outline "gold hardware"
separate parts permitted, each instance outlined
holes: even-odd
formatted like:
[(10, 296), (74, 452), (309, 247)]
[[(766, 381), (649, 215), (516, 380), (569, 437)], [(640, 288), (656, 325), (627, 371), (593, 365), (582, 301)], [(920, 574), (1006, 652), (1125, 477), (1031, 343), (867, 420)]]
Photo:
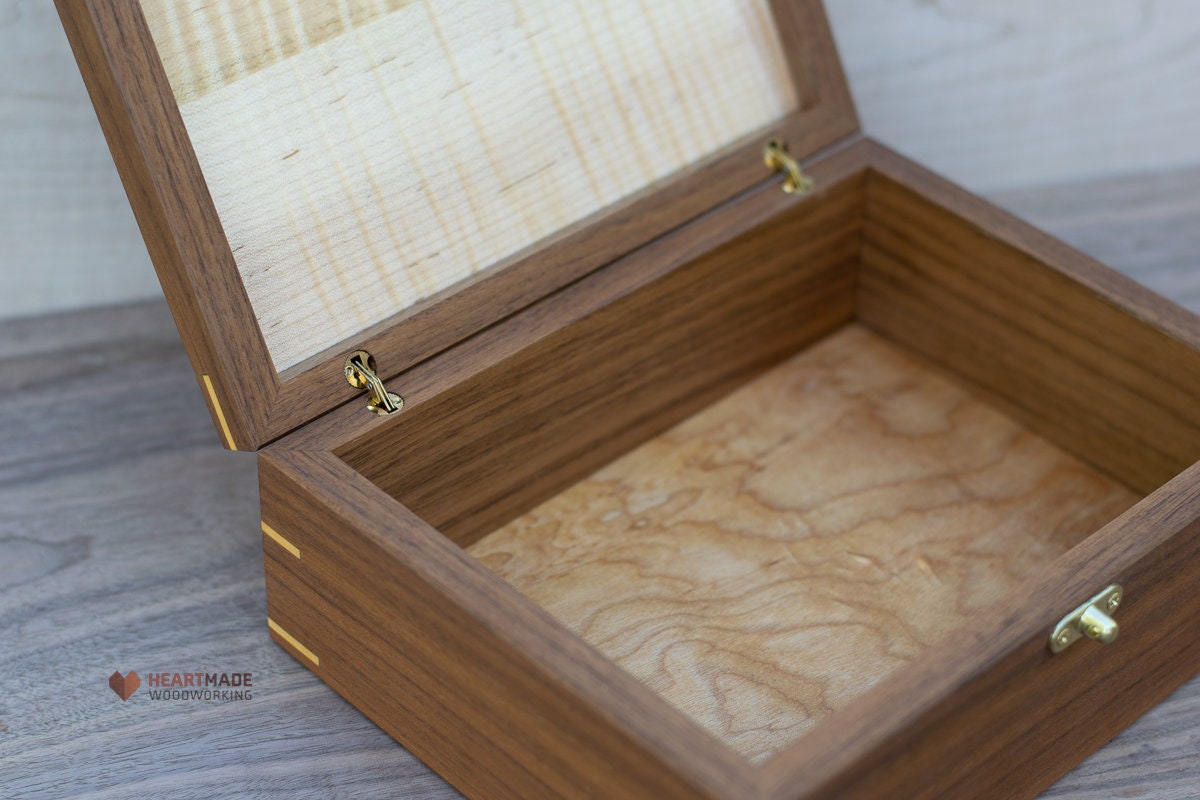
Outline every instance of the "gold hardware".
[(779, 139), (772, 139), (766, 145), (763, 151), (763, 159), (767, 167), (776, 172), (783, 172), (785, 175), (782, 187), (784, 192), (791, 194), (797, 193), (802, 194), (812, 191), (815, 185), (811, 178), (804, 174), (798, 162), (788, 154), (786, 143)]
[(375, 359), (366, 351), (356, 350), (347, 357), (344, 364), (344, 373), (347, 381), (353, 388), (367, 388), (371, 395), (366, 408), (377, 414), (384, 415), (401, 411), (404, 406), (404, 399), (400, 395), (387, 391), (382, 381), (377, 375)]
[(1050, 648), (1053, 653), (1061, 652), (1078, 640), (1085, 637), (1106, 644), (1114, 642), (1118, 634), (1118, 623), (1110, 616), (1118, 608), (1123, 599), (1123, 589), (1119, 584), (1113, 584), (1075, 609), (1058, 623), (1051, 634)]

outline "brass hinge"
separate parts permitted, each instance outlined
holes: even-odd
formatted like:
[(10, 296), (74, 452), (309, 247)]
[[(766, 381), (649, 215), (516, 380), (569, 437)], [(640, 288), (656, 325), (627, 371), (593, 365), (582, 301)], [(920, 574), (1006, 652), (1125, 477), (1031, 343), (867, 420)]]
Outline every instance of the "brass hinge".
[(812, 191), (815, 187), (813, 180), (803, 172), (798, 162), (789, 154), (786, 142), (779, 139), (771, 139), (765, 146), (763, 152), (763, 159), (766, 166), (775, 172), (784, 172), (783, 191), (789, 194), (804, 194)]
[(344, 373), (347, 381), (353, 388), (367, 388), (370, 396), (366, 407), (375, 414), (385, 415), (401, 411), (404, 406), (403, 396), (388, 391), (377, 374), (375, 359), (370, 353), (362, 350), (356, 350), (347, 357), (344, 364)]

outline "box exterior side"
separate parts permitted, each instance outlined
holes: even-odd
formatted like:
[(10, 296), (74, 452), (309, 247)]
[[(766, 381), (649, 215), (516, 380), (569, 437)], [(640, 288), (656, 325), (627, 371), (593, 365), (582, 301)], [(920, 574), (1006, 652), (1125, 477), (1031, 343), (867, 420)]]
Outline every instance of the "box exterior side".
[[(522, 630), (558, 627), (521, 603), (509, 614), (513, 589), (479, 580), (481, 567), (434, 531), (430, 538), (419, 519), (380, 518), (372, 488), (332, 456), (318, 457), (292, 451), (259, 454), (270, 628), (275, 640), (428, 765), (470, 797), (503, 798), (598, 797), (744, 799), (752, 792), (741, 765), (645, 691), (633, 691), (640, 709), (630, 705), (630, 678), (604, 665), (574, 637), (556, 636), (521, 645)], [(415, 549), (403, 553), (385, 543), (396, 534)], [(650, 721), (653, 732), (629, 723), (630, 714)], [(441, 576), (455, 582), (454, 588), (436, 585)], [(381, 525), (391, 530), (383, 537), (371, 528)], [(547, 660), (565, 668), (546, 670)]]

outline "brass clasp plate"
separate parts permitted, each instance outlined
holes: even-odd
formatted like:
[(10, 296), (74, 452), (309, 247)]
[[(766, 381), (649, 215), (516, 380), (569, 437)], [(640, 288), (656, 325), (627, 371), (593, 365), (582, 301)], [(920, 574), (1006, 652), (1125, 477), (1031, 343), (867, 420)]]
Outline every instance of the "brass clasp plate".
[(1075, 609), (1056, 625), (1050, 637), (1050, 650), (1055, 653), (1061, 652), (1078, 640), (1085, 637), (1107, 644), (1114, 641), (1118, 634), (1118, 624), (1111, 616), (1123, 601), (1123, 588), (1119, 585), (1114, 583)]

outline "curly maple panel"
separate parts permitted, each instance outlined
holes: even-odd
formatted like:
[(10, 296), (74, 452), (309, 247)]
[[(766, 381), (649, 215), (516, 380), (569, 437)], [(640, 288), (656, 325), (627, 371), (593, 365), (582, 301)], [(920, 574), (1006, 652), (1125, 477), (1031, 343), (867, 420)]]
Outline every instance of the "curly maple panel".
[(789, 113), (797, 104), (766, 0), (608, 0), (598, 3), (516, 0), (504, 2), (357, 0), (329, 3), (312, 0), (141, 0), (144, 12), (274, 364), (284, 369), (482, 270)]
[(849, 326), (480, 541), (469, 552), (751, 761), (764, 759), (996, 601), (1016, 592), (1025, 578), (1136, 502), (1138, 496), (1003, 416), (909, 354), (857, 325)]

